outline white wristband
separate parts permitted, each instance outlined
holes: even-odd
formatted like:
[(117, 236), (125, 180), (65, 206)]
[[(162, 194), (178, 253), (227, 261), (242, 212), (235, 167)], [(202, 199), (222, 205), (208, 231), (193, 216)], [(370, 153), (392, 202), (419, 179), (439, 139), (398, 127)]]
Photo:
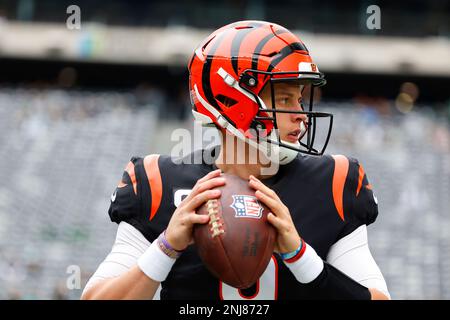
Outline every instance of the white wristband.
[(297, 261), (290, 263), (284, 261), (285, 264), (290, 270), (296, 278), (300, 283), (308, 283), (313, 281), (322, 271), (324, 267), (323, 260), (319, 257), (314, 249), (310, 246), (305, 243), (303, 244), (307, 246), (303, 254)]
[(155, 239), (148, 249), (142, 254), (137, 263), (140, 269), (150, 278), (158, 282), (161, 282), (165, 280), (171, 269), (176, 260), (166, 255), (159, 247), (157, 243), (158, 239)]

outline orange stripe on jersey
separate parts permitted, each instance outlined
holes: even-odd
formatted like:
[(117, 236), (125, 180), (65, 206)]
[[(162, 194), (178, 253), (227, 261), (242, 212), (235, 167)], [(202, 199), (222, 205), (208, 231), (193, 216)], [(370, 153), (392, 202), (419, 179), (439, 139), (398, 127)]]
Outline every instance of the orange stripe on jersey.
[(144, 158), (144, 166), (145, 170), (148, 180), (151, 193), (151, 201), (150, 220), (153, 219), (160, 205), (162, 197), (162, 181), (158, 163), (159, 155), (149, 155)]
[(356, 196), (358, 196), (361, 189), (363, 180), (365, 173), (363, 168), (362, 165), (359, 165), (359, 175), (357, 188), (356, 192)]
[[(135, 164), (130, 161), (127, 165), (125, 169), (125, 170), (128, 174), (130, 177), (133, 187), (134, 192), (137, 196), (137, 183), (135, 173)], [(122, 187), (120, 183), (119, 184), (118, 188)], [(121, 182), (123, 183), (122, 180)]]
[(348, 174), (349, 164), (349, 160), (345, 156), (341, 155), (332, 155), (335, 162), (335, 166), (333, 176), (332, 186), (333, 198), (335, 206), (341, 219), (345, 221), (344, 217), (343, 198), (345, 181)]

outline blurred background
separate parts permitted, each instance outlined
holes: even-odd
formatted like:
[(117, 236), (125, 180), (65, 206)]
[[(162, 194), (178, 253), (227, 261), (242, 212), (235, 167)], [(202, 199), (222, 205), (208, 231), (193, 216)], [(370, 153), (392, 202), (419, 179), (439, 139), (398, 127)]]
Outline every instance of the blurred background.
[[(187, 62), (194, 49), (207, 34), (221, 26), (237, 20), (254, 19), (271, 21), (289, 28), (305, 42), (320, 70), (326, 74), (329, 83), (320, 91), (316, 108), (335, 113), (335, 123), (328, 152), (356, 156), (364, 166), (379, 201), (379, 216), (377, 222), (368, 228), (371, 250), (385, 277), (393, 299), (450, 299), (450, 0), (359, 1), (265, 0), (228, 1), (186, 0), (181, 1), (93, 0), (0, 0), (0, 182), (0, 299), (78, 299), (87, 280), (111, 249), (117, 227), (108, 217), (109, 198), (131, 156), (170, 152), (174, 144), (170, 137), (175, 128), (192, 128), (188, 87)], [(376, 4), (380, 10), (379, 25), (373, 19), (376, 12), (367, 8)], [(70, 5), (79, 6), (79, 21), (73, 15), (78, 9), (67, 10)]]

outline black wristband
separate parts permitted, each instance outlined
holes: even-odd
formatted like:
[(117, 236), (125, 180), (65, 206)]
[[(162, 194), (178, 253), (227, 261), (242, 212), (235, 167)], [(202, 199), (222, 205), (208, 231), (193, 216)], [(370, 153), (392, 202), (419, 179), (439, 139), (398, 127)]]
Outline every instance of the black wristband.
[(369, 290), (336, 268), (324, 261), (324, 267), (321, 273), (312, 282), (305, 284), (310, 291), (311, 299), (320, 299), (343, 300), (371, 300), (371, 295)]

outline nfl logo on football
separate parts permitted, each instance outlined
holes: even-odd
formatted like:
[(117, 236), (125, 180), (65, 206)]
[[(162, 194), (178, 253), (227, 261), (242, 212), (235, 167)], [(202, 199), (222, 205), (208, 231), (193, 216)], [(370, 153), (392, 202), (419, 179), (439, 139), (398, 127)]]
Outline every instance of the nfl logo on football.
[(232, 195), (233, 199), (233, 203), (229, 206), (235, 210), (235, 217), (240, 218), (254, 218), (258, 219), (262, 217), (263, 208), (258, 201), (256, 197), (247, 195)]

